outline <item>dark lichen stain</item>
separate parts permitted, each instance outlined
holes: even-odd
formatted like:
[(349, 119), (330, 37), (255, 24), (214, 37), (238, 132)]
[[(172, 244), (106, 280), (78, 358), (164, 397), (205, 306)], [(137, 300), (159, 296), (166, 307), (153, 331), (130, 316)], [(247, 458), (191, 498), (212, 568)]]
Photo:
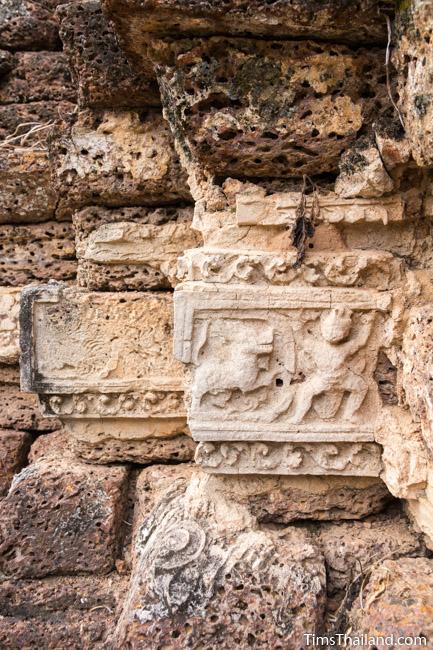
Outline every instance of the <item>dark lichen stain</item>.
[(341, 161), (339, 166), (341, 173), (346, 174), (352, 174), (356, 171), (362, 170), (367, 164), (367, 158), (358, 151), (354, 150), (349, 152)]
[(414, 101), (415, 109), (417, 113), (420, 117), (425, 117), (427, 110), (431, 103), (432, 99), (431, 95), (417, 95)]

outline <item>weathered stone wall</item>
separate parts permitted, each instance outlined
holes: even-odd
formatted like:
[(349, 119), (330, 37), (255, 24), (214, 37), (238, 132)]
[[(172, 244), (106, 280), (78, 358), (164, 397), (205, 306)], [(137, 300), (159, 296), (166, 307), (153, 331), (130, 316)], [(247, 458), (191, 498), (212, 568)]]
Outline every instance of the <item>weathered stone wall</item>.
[(263, 1), (139, 0), (0, 0), (0, 269), (0, 646), (6, 648), (307, 648), (305, 634), (423, 635), (432, 646), (433, 462), (432, 458), (433, 218), (432, 72), (432, 0), (394, 3), (390, 0)]

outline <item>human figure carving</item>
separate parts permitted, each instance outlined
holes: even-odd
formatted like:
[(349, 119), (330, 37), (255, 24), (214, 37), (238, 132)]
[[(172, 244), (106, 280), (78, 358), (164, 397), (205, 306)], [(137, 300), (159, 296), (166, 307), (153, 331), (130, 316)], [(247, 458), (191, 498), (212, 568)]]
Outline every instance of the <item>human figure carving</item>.
[(351, 420), (362, 404), (369, 389), (369, 385), (362, 375), (358, 374), (350, 367), (350, 363), (355, 354), (365, 345), (370, 335), (375, 314), (369, 313), (356, 335), (350, 338), (352, 326), (352, 311), (345, 307), (337, 307), (323, 313), (320, 320), (321, 338), (307, 337), (306, 346), (312, 358), (315, 369), (314, 373), (304, 382), (299, 387), (295, 412), (292, 422), (300, 423), (311, 408), (314, 397), (318, 396), (329, 391), (348, 392), (349, 394), (343, 413), (343, 419)]

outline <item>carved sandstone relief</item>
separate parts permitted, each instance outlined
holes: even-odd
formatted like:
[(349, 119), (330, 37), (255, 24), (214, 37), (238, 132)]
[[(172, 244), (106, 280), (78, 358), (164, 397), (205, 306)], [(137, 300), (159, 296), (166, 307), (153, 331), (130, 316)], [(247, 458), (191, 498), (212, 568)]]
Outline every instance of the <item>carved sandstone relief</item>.
[[(173, 637), (183, 647), (215, 646), (215, 638), (221, 638), (221, 631), (231, 639), (239, 627), (238, 622), (243, 612), (250, 616), (246, 603), (253, 602), (263, 615), (254, 615), (252, 624), (242, 624), (240, 647), (247, 647), (247, 630), (253, 630), (255, 637), (271, 647), (276, 637), (289, 648), (301, 647), (305, 625), (317, 626), (324, 602), (325, 567), (322, 556), (311, 535), (305, 530), (287, 527), (284, 536), (273, 530), (261, 529), (247, 507), (237, 501), (222, 482), (195, 469), (178, 466), (164, 488), (158, 484), (158, 470), (154, 468), (142, 472), (138, 480), (137, 488), (143, 502), (159, 490), (160, 496), (151, 511), (144, 505), (136, 509), (133, 569), (126, 603), (113, 637), (116, 648), (133, 644), (149, 650), (157, 645), (173, 646)], [(223, 642), (222, 647), (234, 647)]]
[[(384, 198), (382, 203), (375, 199), (342, 199), (331, 193), (318, 192), (305, 196), (300, 192), (277, 192), (266, 194), (266, 188), (250, 183), (241, 183), (231, 179), (225, 183), (224, 190), (228, 203), (225, 209), (218, 211), (207, 211), (205, 201), (197, 202), (192, 227), (203, 233), (204, 244), (203, 248), (187, 250), (179, 260), (178, 277), (184, 281), (199, 281), (228, 284), (265, 284), (332, 287), (361, 287), (382, 290), (393, 289), (401, 285), (403, 278), (402, 250), (399, 256), (394, 255), (387, 242), (383, 243), (384, 235), (390, 224), (407, 232), (408, 224), (413, 224), (420, 198), (395, 195)], [(299, 260), (299, 250), (294, 244), (296, 230), (300, 221), (300, 205), (311, 222), (312, 234), (305, 244), (301, 264)], [(358, 241), (359, 225), (373, 230), (366, 235), (367, 241)], [(392, 232), (391, 241), (398, 240), (402, 246), (402, 234)]]
[(104, 446), (117, 442), (113, 449), (121, 456), (122, 444), (135, 444), (135, 457), (139, 459), (141, 442), (147, 450), (149, 439), (184, 438), (187, 431), (185, 410), (183, 404), (183, 374), (181, 365), (173, 359), (171, 348), (171, 295), (154, 293), (90, 293), (54, 284), (36, 288), (29, 288), (24, 291), (21, 317), (23, 358), (22, 383), (23, 389), (38, 392), (44, 414), (59, 417), (78, 443), (93, 443), (105, 458)]
[(19, 326), (18, 322), (20, 298), (20, 289), (8, 287), (0, 287), (0, 363), (13, 364), (19, 361)]
[[(317, 203), (317, 219), (329, 223), (343, 223), (350, 224), (376, 222), (380, 222), (385, 225), (391, 222), (399, 222), (403, 220), (405, 209), (403, 197), (398, 195), (392, 195), (378, 199), (366, 198), (346, 199), (330, 193), (326, 195), (315, 195), (306, 197), (306, 207), (310, 211), (315, 200)], [(299, 192), (281, 192), (266, 196), (265, 191), (258, 188), (256, 192), (251, 191), (238, 194), (236, 198), (236, 217), (239, 225), (260, 225), (264, 226), (285, 225), (293, 225), (296, 220), (300, 197)]]
[(110, 209), (95, 206), (84, 209), (74, 215), (74, 222), (78, 263), (78, 283), (91, 290), (128, 290), (167, 289), (176, 284), (177, 258), (187, 249), (200, 245), (200, 236), (191, 229), (192, 211), (191, 207), (151, 208), (128, 208)]
[(178, 288), (175, 297), (175, 352), (177, 357), (191, 367), (189, 422), (194, 438), (203, 443), (225, 443), (224, 449), (200, 446), (197, 458), (212, 470), (224, 468), (231, 472), (330, 473), (378, 474), (380, 467), (374, 443), (375, 418), (379, 410), (379, 397), (373, 375), (379, 348), (386, 343), (386, 325), (391, 305), (390, 293), (359, 289), (268, 288), (250, 287), (215, 288), (201, 283), (189, 283)]
[(374, 288), (384, 290), (397, 286), (402, 277), (402, 262), (386, 251), (340, 251), (331, 255), (325, 252), (308, 253), (302, 265), (296, 266), (297, 254), (293, 251), (277, 253), (255, 250), (245, 250), (239, 251), (220, 248), (189, 250), (178, 260), (178, 278), (185, 281), (199, 281), (222, 284), (261, 284), (329, 287), (333, 286)]

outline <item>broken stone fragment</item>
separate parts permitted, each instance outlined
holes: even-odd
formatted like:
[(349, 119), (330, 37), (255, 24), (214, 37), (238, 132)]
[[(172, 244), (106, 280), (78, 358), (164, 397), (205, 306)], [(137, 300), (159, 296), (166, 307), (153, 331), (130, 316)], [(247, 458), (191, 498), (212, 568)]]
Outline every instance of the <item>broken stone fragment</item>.
[(78, 100), (81, 107), (107, 108), (114, 107), (118, 109), (160, 105), (160, 95), (152, 65), (149, 59), (147, 66), (140, 65), (138, 69), (134, 70), (119, 47), (114, 31), (102, 12), (99, 0), (79, 0), (81, 1), (62, 5), (57, 12), (60, 22), (60, 32), (65, 52), (68, 58), (74, 78), (78, 87)]
[(380, 197), (385, 194), (392, 192), (394, 188), (394, 184), (385, 167), (379, 152), (375, 146), (355, 147), (343, 154), (340, 164), (340, 173), (335, 184), (335, 193), (344, 198), (360, 197), (363, 198), (371, 198)]
[(4, 149), (0, 156), (0, 224), (17, 223), (42, 222), (55, 218), (57, 194), (50, 174), (47, 153), (43, 151), (36, 151), (30, 148), (28, 149), (10, 150)]
[(425, 542), (429, 550), (433, 551), (433, 496), (431, 493), (431, 485), (433, 485), (433, 481), (432, 480), (429, 487), (430, 489), (430, 493), (428, 497), (424, 495), (415, 499), (409, 499), (405, 502), (405, 506), (407, 513), (411, 520), (416, 530), (422, 532), (425, 536)]
[(0, 584), (0, 643), (3, 648), (30, 648), (37, 647), (51, 649), (68, 647), (72, 650), (83, 648), (102, 650), (107, 647), (107, 636), (114, 625), (125, 590), (125, 579), (114, 575), (105, 577), (89, 576), (74, 577), (70, 576), (45, 578), (41, 580), (21, 580), (5, 579)]
[(187, 479), (184, 468), (176, 468), (179, 478), (172, 474), (170, 484), (160, 481), (149, 483), (149, 490), (158, 494), (147, 499), (149, 509), (137, 529), (134, 545), (134, 559), (129, 593), (113, 640), (118, 647), (154, 648), (158, 645), (170, 646), (175, 638), (177, 649), (197, 646), (231, 648), (234, 640), (241, 647), (245, 647), (252, 641), (273, 647), (279, 641), (283, 647), (294, 650), (302, 646), (305, 630), (319, 631), (323, 617), (325, 574), (324, 562), (310, 535), (301, 529), (293, 528), (276, 531), (260, 529), (245, 507), (233, 502), (224, 490), (215, 490), (216, 479), (204, 476), (197, 468)]
[(69, 458), (41, 460), (29, 466), (16, 475), (7, 496), (0, 504), (1, 521), (0, 544), (0, 563), (1, 571), (16, 578), (81, 573), (107, 573), (114, 567), (120, 526), (125, 497), (127, 470), (122, 467), (96, 467), (78, 463)]
[(302, 41), (263, 41), (215, 37), (207, 39), (162, 41), (153, 41), (150, 46), (160, 84), (163, 104), (180, 147), (185, 151), (185, 156), (213, 174), (221, 176), (279, 177), (311, 175), (337, 171), (340, 156), (354, 141), (359, 130), (390, 111), (389, 97), (383, 82), (383, 51), (375, 48), (353, 51), (344, 46)]
[(5, 364), (16, 364), (19, 360), (19, 318), (20, 288), (12, 288), (0, 287), (0, 363)]
[(363, 521), (322, 523), (317, 526), (317, 540), (323, 553), (327, 567), (327, 576), (328, 610), (335, 611), (351, 584), (356, 581), (360, 583), (364, 575), (372, 565), (378, 566), (383, 559), (398, 558), (408, 556), (422, 556), (426, 552), (421, 535), (415, 532), (410, 526), (408, 521), (396, 507), (385, 513), (373, 516)]
[(376, 439), (383, 447), (382, 461), (384, 469), (381, 477), (393, 495), (400, 498), (413, 499), (423, 495), (427, 483), (428, 463), (428, 453), (420, 431), (419, 425), (414, 423), (408, 412), (398, 407), (383, 407), (380, 422), (376, 432)]
[(433, 338), (432, 334), (433, 328), (433, 306), (429, 304), (421, 307), (412, 309), (410, 313), (403, 343), (404, 354), (403, 359), (403, 374), (402, 381), (407, 401), (414, 420), (420, 423), (425, 443), (430, 452), (433, 453), (433, 379), (432, 368)]
[(200, 245), (200, 237), (191, 229), (192, 215), (192, 208), (123, 208), (112, 210), (100, 207), (89, 207), (73, 215), (76, 240), (78, 263), (78, 284), (92, 290), (118, 291), (128, 290), (165, 289), (176, 285), (177, 258), (187, 249)]
[(343, 0), (297, 0), (290, 2), (270, 2), (266, 0), (229, 0), (222, 3), (190, 0), (102, 0), (107, 12), (113, 21), (126, 49), (136, 54), (144, 53), (150, 34), (159, 36), (198, 35), (231, 34), (238, 36), (247, 34), (257, 37), (319, 37), (324, 40), (354, 43), (386, 43), (387, 36), (385, 16), (394, 12), (394, 3), (390, 0), (357, 0), (349, 4)]
[(59, 429), (58, 431), (54, 431), (38, 436), (31, 446), (28, 456), (28, 460), (29, 464), (32, 464), (38, 460), (45, 459), (53, 459), (66, 456), (70, 457), (71, 453), (71, 438), (64, 429)]
[(182, 200), (188, 200), (190, 195), (186, 185), (186, 177), (180, 166), (172, 144), (172, 138), (168, 125), (158, 112), (105, 112), (97, 113), (85, 112), (79, 113), (74, 124), (59, 126), (50, 142), (50, 153), (53, 173), (57, 180), (60, 197), (58, 213), (69, 217), (75, 210), (87, 205), (104, 205), (114, 207), (126, 205), (165, 205)]
[(2, 0), (0, 11), (0, 47), (7, 49), (24, 50), (59, 50), (61, 45), (58, 35), (58, 26), (54, 16), (55, 7), (65, 0)]
[(361, 226), (339, 227), (348, 248), (359, 252), (371, 250), (373, 245), (375, 251), (388, 252), (393, 256), (394, 264), (398, 261), (406, 260), (409, 265), (420, 266), (425, 269), (430, 268), (433, 260), (432, 251), (430, 244), (430, 225), (427, 219), (420, 219), (399, 223), (390, 223), (384, 227), (379, 224), (365, 224)]
[(2, 78), (0, 85), (0, 104), (37, 102), (42, 101), (75, 101), (75, 91), (71, 82), (69, 66), (65, 55), (60, 52), (21, 52), (14, 55), (15, 65), (7, 77)]
[[(364, 634), (366, 638), (376, 637), (391, 638), (395, 640), (386, 647), (398, 649), (397, 639), (425, 637), (426, 642), (416, 642), (427, 647), (433, 637), (433, 560), (425, 558), (401, 558), (397, 560), (387, 559), (370, 567), (368, 578), (364, 580), (362, 594), (353, 602), (348, 621), (352, 637), (359, 637)], [(364, 644), (359, 646), (363, 650), (372, 646)]]
[(359, 519), (381, 511), (392, 498), (383, 482), (373, 478), (345, 477), (329, 476), (325, 477), (305, 476), (242, 476), (236, 477), (219, 476), (215, 484), (217, 488), (227, 493), (233, 501), (244, 505), (260, 523), (288, 524), (297, 520), (328, 520)]
[(0, 262), (0, 284), (14, 286), (23, 285), (36, 281), (40, 282), (51, 280), (70, 281), (75, 279), (77, 267), (75, 255), (74, 233), (71, 223), (50, 221), (42, 224), (4, 225), (0, 233), (0, 244), (4, 257)]
[(27, 432), (19, 431), (0, 429), (0, 497), (4, 496), (7, 492), (14, 475), (17, 472), (25, 465), (26, 458), (30, 447), (31, 437)]
[(411, 147), (409, 142), (399, 130), (397, 137), (383, 132), (375, 132), (375, 141), (384, 165), (387, 170), (391, 170), (398, 166), (408, 163), (411, 157)]

